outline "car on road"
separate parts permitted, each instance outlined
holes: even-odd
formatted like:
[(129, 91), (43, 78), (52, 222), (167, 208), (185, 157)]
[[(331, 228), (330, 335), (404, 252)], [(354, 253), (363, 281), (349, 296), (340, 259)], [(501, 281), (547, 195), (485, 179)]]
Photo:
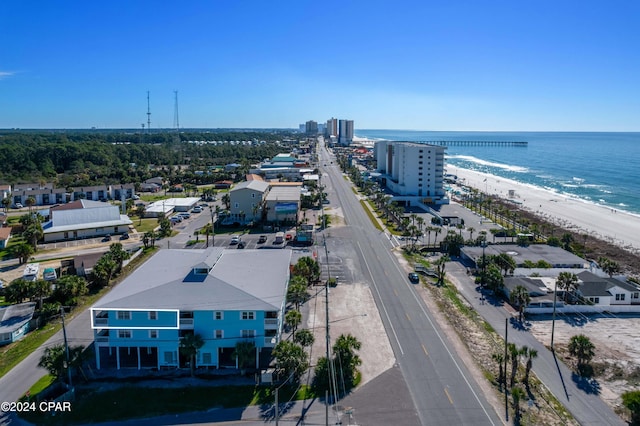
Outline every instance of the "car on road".
[(292, 234), (286, 234), (285, 239), (287, 241), (291, 241), (293, 238)]
[(419, 283), (420, 279), (418, 274), (416, 272), (412, 272), (408, 274), (409, 281), (412, 283)]
[(239, 244), (240, 242), (241, 241), (239, 236), (235, 235), (233, 236), (232, 237), (230, 243), (232, 245)]
[(24, 207), (21, 203), (15, 203), (12, 207), (15, 209), (20, 209)]
[(244, 249), (246, 245), (247, 244), (243, 241), (239, 241), (237, 247), (237, 249)]
[(110, 234), (106, 234), (102, 240), (102, 242), (108, 242), (112, 240), (112, 238)]
[(261, 244), (266, 242), (267, 240), (267, 236), (265, 235), (261, 235), (258, 240), (258, 243)]
[(191, 210), (191, 213), (200, 213), (202, 212), (202, 208), (197, 206), (195, 207)]

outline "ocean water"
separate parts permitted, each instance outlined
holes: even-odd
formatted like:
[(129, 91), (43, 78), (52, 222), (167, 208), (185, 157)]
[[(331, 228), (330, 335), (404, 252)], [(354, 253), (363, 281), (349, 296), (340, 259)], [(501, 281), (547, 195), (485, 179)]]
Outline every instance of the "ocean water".
[(449, 146), (446, 152), (447, 172), (455, 174), (456, 167), (470, 169), (514, 180), (580, 199), (586, 202), (598, 204), (640, 215), (640, 133), (542, 132), (443, 132), (388, 130), (356, 130), (355, 135), (363, 138), (421, 142), (458, 140), (465, 141), (527, 141), (528, 147)]

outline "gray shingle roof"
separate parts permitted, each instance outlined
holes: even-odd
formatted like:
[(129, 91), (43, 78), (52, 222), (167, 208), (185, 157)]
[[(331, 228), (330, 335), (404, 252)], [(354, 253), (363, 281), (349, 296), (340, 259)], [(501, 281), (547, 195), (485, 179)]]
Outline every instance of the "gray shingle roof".
[[(161, 250), (98, 302), (93, 308), (126, 309), (169, 309), (192, 310), (279, 310), (285, 298), (291, 258), (291, 250), (232, 250), (217, 248), (210, 248), (203, 250)], [(198, 276), (190, 272), (195, 267), (200, 267), (204, 264), (214, 266), (206, 276)]]
[(17, 330), (30, 320), (33, 316), (36, 304), (32, 302), (24, 303), (12, 305), (6, 307), (0, 308), (0, 333), (8, 333)]

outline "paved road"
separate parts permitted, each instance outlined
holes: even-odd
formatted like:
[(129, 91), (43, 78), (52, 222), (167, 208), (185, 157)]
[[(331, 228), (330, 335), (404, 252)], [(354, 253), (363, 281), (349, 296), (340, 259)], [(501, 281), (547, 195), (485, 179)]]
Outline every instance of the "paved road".
[[(321, 163), (327, 163), (322, 179), (332, 202), (338, 201), (343, 210), (347, 225), (352, 231), (352, 241), (356, 249), (354, 255), (365, 267), (365, 281), (372, 283), (372, 290), (399, 366), (413, 400), (413, 409), (422, 424), (437, 425), (465, 424), (482, 425), (501, 424), (500, 417), (485, 399), (467, 368), (461, 361), (432, 318), (426, 307), (399, 266), (395, 257), (390, 251), (392, 245), (387, 236), (374, 228), (334, 161), (333, 166), (326, 152), (321, 150)], [(390, 406), (386, 408), (395, 411), (398, 407)]]

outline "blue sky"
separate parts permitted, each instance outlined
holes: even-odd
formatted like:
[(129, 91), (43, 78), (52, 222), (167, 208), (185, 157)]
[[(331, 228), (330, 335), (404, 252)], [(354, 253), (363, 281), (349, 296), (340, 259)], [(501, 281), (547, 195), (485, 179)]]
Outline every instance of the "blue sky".
[(179, 92), (180, 127), (294, 127), (310, 118), (322, 122), (331, 117), (354, 119), (356, 129), (588, 131), (640, 131), (640, 1), (625, 1), (430, 1), (164, 1), (109, 0), (105, 2), (69, 0), (62, 1), (4, 0), (0, 3), (0, 128), (140, 128), (147, 118), (146, 91), (150, 91), (152, 128), (171, 128), (174, 121), (174, 89)]

